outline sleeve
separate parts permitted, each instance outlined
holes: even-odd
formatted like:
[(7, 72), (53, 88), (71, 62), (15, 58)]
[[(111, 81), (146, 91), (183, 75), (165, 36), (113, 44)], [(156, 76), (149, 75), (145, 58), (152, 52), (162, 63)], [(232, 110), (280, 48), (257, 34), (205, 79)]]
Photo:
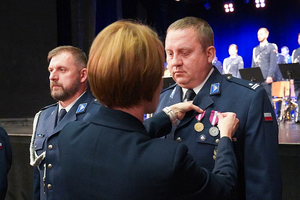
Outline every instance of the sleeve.
[(270, 50), (270, 63), (268, 77), (272, 77), (274, 80), (276, 67), (277, 65), (276, 58), (276, 54), (275, 49), (273, 45), (268, 45), (271, 47)]
[(35, 167), (33, 167), (33, 200), (40, 200), (40, 174), (38, 169), (35, 165)]
[(224, 74), (227, 74), (228, 72), (227, 59), (226, 57), (223, 61), (223, 68)]
[(174, 166), (174, 170), (175, 192), (175, 196), (180, 197), (177, 199), (220, 199), (225, 200), (233, 198), (233, 191), (236, 183), (237, 175), (237, 163), (233, 148), (232, 142), (229, 138), (225, 137), (220, 139), (218, 150), (218, 154), (216, 159), (215, 166), (213, 172), (210, 172), (206, 169), (197, 167), (191, 156), (187, 154), (181, 157), (175, 157)]
[(295, 54), (296, 50), (293, 50), (292, 55), (292, 63), (296, 63), (295, 58)]
[(254, 62), (255, 58), (255, 54), (256, 48), (257, 47), (253, 48), (252, 59), (251, 68), (252, 68), (256, 67), (255, 60)]
[(0, 199), (4, 199), (6, 195), (7, 189), (7, 175), (10, 169), (12, 160), (12, 155), (11, 146), (9, 140), (9, 138), (6, 132), (3, 128), (0, 127)]
[(251, 103), (246, 124), (245, 133), (244, 162), (245, 183), (246, 195), (246, 199), (250, 200), (254, 199), (259, 200), (272, 199), (281, 200), (281, 173), (279, 163), (278, 127), (275, 115), (268, 97), (265, 90), (262, 88), (258, 88)]
[[(239, 59), (238, 70), (241, 69), (244, 69), (244, 62), (242, 57), (240, 55)], [(241, 78), (240, 72), (238, 71), (238, 78)]]
[(154, 117), (149, 118), (144, 121), (144, 125), (151, 138), (156, 138), (164, 136), (170, 133), (170, 132), (172, 128), (172, 124), (169, 117), (162, 111), (152, 116)]

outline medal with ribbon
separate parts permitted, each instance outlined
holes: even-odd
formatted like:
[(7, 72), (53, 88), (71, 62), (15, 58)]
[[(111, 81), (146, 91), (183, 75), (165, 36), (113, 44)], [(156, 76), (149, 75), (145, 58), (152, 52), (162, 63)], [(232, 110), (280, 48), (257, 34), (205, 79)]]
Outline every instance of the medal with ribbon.
[(210, 135), (215, 137), (216, 136), (219, 134), (219, 129), (215, 126), (218, 122), (218, 119), (217, 114), (220, 112), (212, 110), (210, 116), (209, 121), (211, 122), (212, 126), (211, 128), (210, 126), (209, 133)]
[(206, 110), (204, 110), (203, 113), (199, 114), (196, 116), (195, 117), (197, 120), (197, 122), (194, 126), (195, 131), (200, 132), (204, 130), (204, 126), (202, 122), (201, 121), (203, 118), (205, 114)]

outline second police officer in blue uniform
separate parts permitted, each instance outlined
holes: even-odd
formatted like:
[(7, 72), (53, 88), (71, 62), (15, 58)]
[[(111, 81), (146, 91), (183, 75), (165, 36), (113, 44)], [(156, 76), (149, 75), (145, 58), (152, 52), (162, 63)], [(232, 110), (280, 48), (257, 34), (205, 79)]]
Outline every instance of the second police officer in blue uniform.
[[(67, 199), (65, 188), (65, 184), (60, 175), (61, 168), (59, 163), (60, 159), (57, 141), (60, 131), (68, 122), (88, 119), (99, 109), (100, 105), (88, 90), (87, 83), (87, 70), (86, 68), (87, 58), (84, 52), (75, 47), (69, 46), (62, 46), (56, 48), (49, 52), (48, 57), (49, 65), (48, 69), (50, 74), (50, 86), (51, 96), (59, 102), (46, 107), (36, 114), (34, 121), (33, 133), (30, 148), (30, 163), (34, 168), (34, 199), (46, 199), (50, 200)], [(63, 116), (59, 116), (61, 112), (64, 112)]]

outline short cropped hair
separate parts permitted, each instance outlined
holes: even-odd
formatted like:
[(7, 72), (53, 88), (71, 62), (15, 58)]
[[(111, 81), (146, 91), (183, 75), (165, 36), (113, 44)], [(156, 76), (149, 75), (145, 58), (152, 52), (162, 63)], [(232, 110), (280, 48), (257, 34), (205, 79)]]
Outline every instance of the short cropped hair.
[(237, 49), (235, 50), (238, 50), (238, 46), (236, 44), (232, 44), (228, 47), (231, 48), (229, 47), (233, 46)]
[(214, 46), (214, 33), (211, 27), (206, 21), (199, 18), (193, 17), (186, 17), (176, 21), (169, 26), (167, 30), (167, 33), (171, 30), (185, 29), (189, 28), (193, 28), (196, 32), (198, 39), (203, 49), (203, 51), (207, 49), (206, 48), (210, 46)]
[(47, 58), (48, 62), (50, 62), (52, 58), (53, 57), (63, 52), (68, 52), (72, 54), (75, 62), (80, 66), (84, 67), (85, 68), (87, 64), (87, 57), (85, 53), (85, 52), (78, 48), (73, 46), (60, 46), (55, 48), (48, 53), (48, 57)]
[(100, 32), (95, 39), (92, 44), (89, 55), (88, 68), (88, 78), (90, 83), (90, 87), (94, 95), (100, 102), (108, 107), (112, 107), (129, 108), (138, 105), (142, 100), (151, 101), (155, 92), (161, 84), (163, 73), (165, 59), (163, 46), (156, 33), (150, 28), (137, 22), (128, 21), (124, 20), (120, 20), (110, 25)]

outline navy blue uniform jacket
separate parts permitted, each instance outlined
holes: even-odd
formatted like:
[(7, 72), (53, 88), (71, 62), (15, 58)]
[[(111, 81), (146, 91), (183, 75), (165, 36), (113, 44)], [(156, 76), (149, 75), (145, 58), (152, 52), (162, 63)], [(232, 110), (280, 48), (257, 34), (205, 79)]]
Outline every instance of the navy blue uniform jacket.
[(7, 134), (5, 130), (1, 127), (0, 128), (0, 200), (4, 200), (7, 190), (7, 175), (10, 169), (12, 161), (12, 153), (8, 135)]
[[(58, 109), (58, 103), (47, 107), (41, 112), (36, 129), (34, 143), (33, 147), (38, 156), (46, 150), (46, 156), (44, 160), (34, 169), (34, 198), (35, 200), (39, 199), (58, 200), (66, 199), (65, 185), (64, 185), (60, 175), (60, 162), (59, 151), (57, 142), (58, 136), (62, 128), (68, 123), (72, 121), (83, 120), (87, 120), (93, 116), (97, 111), (99, 109), (100, 105), (91, 94), (88, 90), (86, 93), (82, 95), (60, 122), (55, 126)], [(44, 172), (45, 174), (45, 182), (43, 182)], [(84, 110), (82, 106), (85, 106)], [(46, 170), (44, 167), (45, 164)]]
[[(204, 167), (212, 170), (214, 166), (214, 153), (218, 146), (218, 142), (219, 136), (211, 136), (208, 129), (212, 126), (209, 118), (212, 110), (223, 112), (235, 112), (239, 121), (239, 126), (233, 141), (235, 151), (238, 161), (239, 170), (238, 177), (237, 199), (260, 200), (270, 199), (275, 200), (281, 199), (281, 172), (279, 168), (278, 129), (274, 112), (271, 105), (264, 88), (257, 84), (230, 76), (225, 77), (218, 72), (215, 68), (212, 74), (194, 99), (193, 103), (206, 111), (204, 118), (202, 119), (205, 129), (201, 132), (195, 131), (194, 124), (198, 121), (195, 117), (198, 113), (192, 112), (188, 112), (185, 117), (176, 128), (173, 139), (180, 141), (188, 146), (189, 152), (192, 155), (198, 166)], [(178, 85), (174, 85), (162, 91), (159, 104), (157, 111), (161, 111), (164, 107), (172, 105), (181, 101), (182, 95), (182, 90)]]
[(127, 113), (120, 111), (111, 109), (103, 106), (90, 122), (74, 122), (70, 123), (63, 128), (59, 137), (59, 145), (61, 157), (62, 176), (65, 178), (69, 199), (76, 200), (90, 200), (94, 199), (109, 200), (155, 200), (168, 199), (172, 200), (181, 199), (230, 199), (232, 194), (231, 190), (235, 183), (236, 175), (236, 162), (231, 141), (227, 138), (222, 138), (219, 147), (220, 150), (213, 173), (208, 172), (208, 170), (198, 168), (193, 161), (191, 156), (187, 154), (187, 146), (174, 141), (161, 139), (151, 139), (142, 123), (138, 119)]

